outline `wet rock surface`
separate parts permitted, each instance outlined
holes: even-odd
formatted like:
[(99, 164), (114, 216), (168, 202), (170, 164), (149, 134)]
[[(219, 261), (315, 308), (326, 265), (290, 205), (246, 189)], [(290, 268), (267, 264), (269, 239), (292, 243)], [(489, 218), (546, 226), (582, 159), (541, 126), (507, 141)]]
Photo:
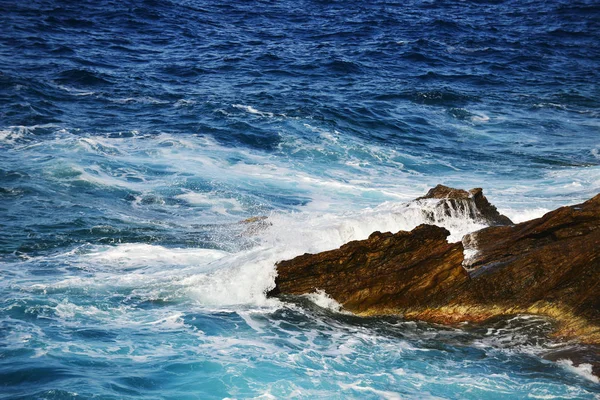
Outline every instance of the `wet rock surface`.
[(420, 225), (410, 232), (401, 231), (395, 234), (375, 232), (366, 240), (349, 242), (338, 249), (317, 254), (306, 254), (287, 261), (283, 261), (277, 264), (278, 274), (275, 288), (269, 295), (310, 293), (319, 290), (323, 290), (350, 311), (361, 313), (385, 312), (389, 309), (419, 305), (445, 304), (448, 300), (447, 290), (465, 284), (469, 279), (468, 272), (462, 267), (463, 255), (463, 248), (461, 243), (450, 244), (445, 240), (449, 233), (446, 229), (431, 225)]
[(415, 200), (417, 202), (429, 199), (434, 199), (439, 201), (437, 207), (439, 211), (449, 217), (453, 212), (458, 212), (468, 218), (481, 221), (489, 225), (511, 225), (512, 221), (507, 217), (499, 213), (496, 208), (485, 197), (481, 188), (475, 188), (468, 191), (460, 189), (455, 189), (442, 185), (438, 185), (430, 190), (427, 194)]
[(564, 322), (557, 333), (567, 337), (576, 336), (592, 342), (600, 343), (600, 235), (600, 195), (584, 203), (576, 206), (562, 207), (539, 218), (512, 226), (490, 227), (465, 236), (462, 242), (470, 243), (477, 251), (469, 260), (471, 280), (468, 289), (454, 299), (454, 304), (477, 304), (507, 308), (514, 307), (527, 307), (528, 312), (546, 314)]

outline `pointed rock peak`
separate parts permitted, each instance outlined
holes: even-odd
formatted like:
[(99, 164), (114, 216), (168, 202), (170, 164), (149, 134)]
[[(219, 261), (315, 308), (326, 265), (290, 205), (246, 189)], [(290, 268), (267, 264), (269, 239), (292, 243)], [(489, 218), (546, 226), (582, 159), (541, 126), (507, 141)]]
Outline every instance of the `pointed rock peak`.
[(467, 212), (471, 218), (481, 220), (490, 225), (512, 225), (513, 223), (509, 218), (499, 213), (494, 205), (491, 204), (484, 195), (482, 188), (475, 188), (468, 191), (461, 189), (457, 189), (446, 186), (440, 184), (429, 190), (426, 195), (415, 200), (435, 199), (440, 200), (439, 206), (444, 212), (448, 216), (452, 215), (453, 211), (458, 211)]

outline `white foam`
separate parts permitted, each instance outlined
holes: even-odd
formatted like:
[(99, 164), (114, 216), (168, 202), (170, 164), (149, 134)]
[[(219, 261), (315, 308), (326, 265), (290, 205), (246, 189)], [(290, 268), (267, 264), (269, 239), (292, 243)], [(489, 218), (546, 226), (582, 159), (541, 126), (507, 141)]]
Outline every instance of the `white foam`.
[(0, 143), (13, 144), (14, 144), (16, 140), (20, 139), (23, 135), (22, 132), (17, 131), (10, 129), (3, 129), (5, 130), (0, 130)]
[(262, 324), (258, 322), (252, 317), (252, 313), (244, 311), (237, 311), (237, 314), (245, 321), (247, 325), (253, 329), (255, 331), (259, 333), (263, 333), (265, 332), (263, 324)]
[(504, 208), (499, 210), (501, 213), (507, 216), (515, 223), (519, 223), (542, 217), (545, 214), (551, 210), (547, 208), (539, 207), (534, 208), (519, 210)]
[[(270, 247), (280, 247), (288, 249), (295, 247), (299, 255), (307, 251), (312, 253), (336, 248), (349, 241), (366, 239), (375, 231), (390, 232), (395, 233), (401, 230), (408, 231), (423, 223), (433, 223), (447, 228), (451, 233), (448, 240), (452, 242), (460, 240), (464, 234), (478, 230), (486, 225), (465, 217), (459, 213), (448, 218), (435, 206), (436, 202), (427, 202), (422, 204), (386, 202), (375, 208), (341, 214), (315, 213), (274, 214), (268, 220), (273, 224), (268, 230), (260, 235), (264, 244)], [(423, 207), (434, 215), (434, 221), (430, 220)]]
[(208, 306), (230, 307), (245, 304), (263, 307), (273, 307), (280, 303), (276, 300), (266, 298), (265, 292), (274, 286), (275, 270), (274, 263), (280, 259), (273, 249), (256, 248), (250, 251), (241, 252), (215, 263), (215, 268), (212, 272), (192, 275), (184, 279), (181, 284), (185, 286), (187, 294), (201, 304)]
[(84, 256), (92, 262), (97, 263), (107, 264), (113, 267), (120, 268), (124, 268), (136, 266), (163, 266), (167, 265), (172, 266), (185, 266), (206, 264), (222, 258), (229, 254), (223, 251), (208, 249), (178, 248), (166, 248), (162, 246), (143, 244), (121, 244), (116, 246), (99, 248)]
[(193, 105), (197, 103), (196, 101), (187, 99), (180, 99), (175, 102), (174, 107), (177, 108), (185, 107)]
[[(226, 186), (237, 187), (241, 189), (263, 187), (268, 191), (285, 191), (306, 194), (307, 208), (315, 207), (322, 210), (331, 209), (351, 209), (374, 203), (373, 199), (390, 200), (409, 200), (412, 195), (419, 195), (427, 187), (425, 182), (421, 188), (406, 184), (407, 176), (401, 172), (402, 164), (392, 160), (395, 156), (408, 157), (391, 150), (366, 144), (362, 146), (347, 143), (335, 144), (332, 138), (342, 137), (339, 132), (322, 130), (314, 146), (327, 154), (338, 152), (351, 162), (356, 161), (355, 167), (349, 167), (343, 162), (333, 165), (324, 176), (321, 169), (315, 170), (312, 163), (303, 161), (297, 164), (272, 154), (250, 149), (221, 146), (209, 136), (190, 136), (182, 137), (164, 133), (157, 135), (145, 135), (136, 131), (133, 137), (112, 137), (72, 135), (68, 133), (57, 135), (52, 144), (52, 148), (69, 153), (76, 150), (78, 157), (53, 161), (46, 166), (48, 171), (58, 171), (55, 177), (63, 181), (85, 181), (94, 185), (119, 188), (152, 195), (158, 190), (173, 185), (173, 176), (209, 176)], [(192, 205), (204, 202), (215, 207), (212, 212), (223, 215), (231, 211), (239, 212), (242, 207), (228, 196), (211, 194), (208, 199), (195, 197), (192, 192), (182, 194), (181, 198)], [(393, 176), (385, 186), (373, 186), (373, 175), (387, 175), (386, 169), (365, 168), (370, 162), (351, 155), (352, 151), (369, 154), (375, 159), (386, 159), (390, 165), (395, 166)], [(290, 139), (291, 135), (283, 140), (292, 140), (290, 152), (314, 145), (304, 140)], [(359, 168), (362, 172), (360, 179), (343, 179), (349, 168)], [(146, 167), (160, 170), (165, 174), (146, 174)], [(216, 197), (228, 200), (229, 204), (213, 204)], [(96, 163), (98, 154), (111, 163)], [(66, 166), (72, 170), (72, 174), (60, 173)], [(47, 149), (38, 142), (39, 150), (44, 154)], [(111, 168), (111, 164), (119, 164), (120, 168)], [(6, 132), (6, 141), (11, 139)]]
[(592, 370), (593, 366), (587, 363), (583, 363), (575, 366), (572, 360), (568, 359), (559, 359), (557, 363), (569, 371), (585, 378), (595, 383), (600, 383), (600, 379), (594, 375)]
[(170, 102), (162, 100), (149, 96), (144, 96), (140, 97), (118, 98), (109, 98), (108, 100), (115, 103), (122, 104), (134, 103), (147, 104), (167, 104)]
[(79, 140), (79, 145), (83, 148), (81, 149), (89, 152), (93, 152), (105, 155), (123, 155), (119, 148), (115, 146), (111, 143), (105, 139), (99, 138), (83, 138)]
[(104, 187), (115, 187), (127, 189), (134, 191), (146, 191), (151, 184), (141, 181), (130, 181), (124, 176), (116, 176), (105, 170), (101, 167), (97, 165), (92, 165), (85, 167), (70, 163), (61, 163), (49, 168), (49, 172), (57, 179), (71, 181), (80, 181), (87, 182), (94, 185)]
[(0, 130), (0, 143), (15, 144), (17, 140), (25, 137), (30, 134), (37, 129), (57, 128), (59, 126), (55, 124), (41, 124), (37, 125), (32, 125), (28, 126), (24, 125), (10, 126), (7, 128)]
[(232, 106), (237, 109), (239, 109), (247, 112), (252, 114), (259, 115), (265, 117), (274, 117), (274, 114), (270, 112), (266, 112), (260, 111), (255, 108), (251, 106), (239, 104), (233, 104)]
[(320, 307), (336, 312), (344, 312), (342, 305), (332, 298), (324, 291), (319, 289), (312, 293), (304, 295), (305, 297)]
[(478, 253), (478, 251), (474, 244), (472, 248), (470, 248), (464, 247), (463, 254), (463, 267), (468, 268), (472, 264), (473, 260)]
[[(234, 254), (208, 249), (173, 249), (144, 244), (123, 244), (116, 246), (103, 246), (64, 257), (71, 265), (83, 267), (91, 276), (70, 276), (56, 282), (35, 283), (23, 289), (40, 292), (71, 290), (102, 291), (119, 289), (141, 298), (152, 300), (189, 299), (208, 307), (230, 307), (244, 304), (263, 307), (279, 308), (279, 301), (265, 298), (265, 291), (273, 286), (275, 271), (274, 265), (280, 256), (288, 258), (295, 254), (283, 252), (279, 253), (274, 249), (259, 248)], [(65, 316), (78, 311), (68, 307), (60, 306)]]
[(71, 320), (76, 319), (81, 316), (96, 317), (94, 318), (102, 317), (106, 317), (110, 314), (108, 312), (101, 310), (94, 306), (81, 306), (71, 303), (66, 299), (54, 307), (57, 316), (64, 320)]
[[(317, 133), (323, 139), (330, 142), (337, 142), (340, 136), (340, 132), (336, 130), (328, 130), (318, 127), (313, 126), (305, 122), (303, 125), (306, 129), (312, 130), (310, 131)], [(324, 147), (318, 147), (318, 149), (324, 149)], [(325, 144), (326, 142), (322, 143)]]
[(338, 383), (338, 386), (344, 390), (352, 390), (365, 393), (365, 392), (374, 394), (380, 398), (388, 400), (401, 400), (402, 398), (399, 393), (389, 391), (385, 391), (376, 389), (369, 386), (362, 386), (362, 381), (358, 381), (351, 384)]
[(475, 115), (471, 117), (471, 119), (473, 122), (477, 122), (482, 123), (489, 122), (490, 118), (490, 117), (485, 114), (481, 113), (482, 114)]
[(93, 95), (96, 93), (92, 91), (87, 91), (62, 85), (58, 85), (59, 88), (75, 96), (88, 96)]
[(219, 197), (212, 193), (199, 193), (190, 191), (186, 193), (175, 196), (175, 198), (181, 199), (194, 206), (208, 207), (215, 213), (226, 215), (232, 212), (243, 212), (244, 209), (241, 203), (236, 199)]
[(183, 317), (183, 313), (178, 312), (171, 315), (166, 316), (154, 321), (147, 322), (146, 324), (156, 327), (160, 330), (177, 330), (181, 329), (185, 327), (182, 317)]
[(586, 200), (599, 192), (600, 192), (600, 165), (586, 168), (573, 168), (554, 170), (547, 173), (547, 177), (554, 182), (546, 188), (546, 193), (564, 196), (568, 196), (572, 198), (574, 202), (578, 202), (582, 200)]

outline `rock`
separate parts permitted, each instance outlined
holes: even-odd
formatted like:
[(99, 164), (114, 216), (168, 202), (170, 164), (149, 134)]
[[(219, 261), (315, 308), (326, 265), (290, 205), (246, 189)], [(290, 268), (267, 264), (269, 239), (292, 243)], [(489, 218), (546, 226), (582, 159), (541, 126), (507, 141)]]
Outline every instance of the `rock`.
[[(557, 321), (556, 336), (588, 343), (600, 343), (600, 195), (582, 204), (560, 208), (537, 219), (510, 226), (493, 226), (466, 236), (462, 241), (478, 251), (469, 261), (469, 273), (462, 265), (464, 260), (462, 243), (447, 244), (448, 230), (430, 225), (421, 225), (411, 232), (385, 233), (375, 232), (367, 240), (350, 242), (339, 249), (313, 255), (307, 254), (277, 264), (278, 275), (270, 295), (311, 293), (318, 289), (323, 290), (350, 311), (364, 315), (400, 314), (407, 318), (449, 324), (467, 321), (480, 322), (492, 317), (524, 313), (546, 315)], [(470, 193), (438, 186), (431, 195), (454, 199), (474, 198), (482, 192), (476, 189)]]
[(266, 216), (253, 216), (255, 217), (251, 217), (244, 220), (239, 221), (240, 224), (252, 224), (265, 221), (269, 218)]
[(312, 293), (318, 289), (323, 290), (348, 310), (359, 313), (384, 313), (389, 310), (420, 305), (425, 306), (448, 303), (447, 289), (464, 285), (469, 279), (468, 274), (461, 264), (463, 260), (463, 248), (461, 243), (450, 244), (445, 240), (449, 233), (446, 229), (431, 225), (420, 225), (411, 232), (401, 231), (395, 234), (375, 232), (366, 240), (349, 242), (338, 249), (317, 254), (307, 254), (277, 264), (276, 288), (268, 295)]
[(456, 304), (464, 303), (498, 307), (520, 307), (524, 312), (546, 314), (562, 322), (557, 334), (567, 337), (577, 337), (600, 344), (600, 194), (592, 199), (580, 205), (559, 208), (539, 218), (512, 226), (487, 228), (464, 237), (462, 242), (474, 244), (477, 253), (468, 260), (472, 278), (468, 290), (456, 297)]
[[(457, 213), (476, 220), (480, 220), (489, 225), (512, 225), (512, 221), (507, 217), (501, 214), (497, 211), (496, 207), (491, 204), (483, 194), (482, 188), (475, 188), (468, 191), (452, 188), (442, 185), (438, 185), (430, 190), (425, 196), (416, 199), (417, 202), (428, 199), (436, 199), (441, 201), (438, 204), (439, 210), (448, 217)], [(429, 219), (434, 220), (434, 218)]]

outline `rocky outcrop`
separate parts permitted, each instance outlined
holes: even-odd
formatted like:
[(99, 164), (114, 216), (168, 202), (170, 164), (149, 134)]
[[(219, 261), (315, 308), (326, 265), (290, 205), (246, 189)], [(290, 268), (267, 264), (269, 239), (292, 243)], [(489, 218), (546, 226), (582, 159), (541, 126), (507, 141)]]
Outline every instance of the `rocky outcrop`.
[[(426, 195), (415, 200), (417, 202), (429, 199), (433, 199), (438, 200), (436, 207), (439, 212), (448, 217), (454, 214), (464, 215), (465, 217), (484, 222), (487, 225), (511, 225), (512, 221), (507, 217), (501, 214), (497, 211), (496, 207), (491, 204), (483, 194), (482, 188), (475, 188), (468, 191), (452, 188), (442, 185), (438, 185), (431, 189)], [(433, 215), (427, 218), (432, 221), (436, 221)]]
[[(462, 265), (464, 260), (462, 243), (447, 244), (448, 230), (430, 225), (421, 225), (410, 232), (374, 233), (367, 240), (351, 242), (338, 249), (314, 255), (307, 254), (277, 264), (278, 275), (270, 295), (310, 293), (320, 288), (350, 311), (364, 315), (400, 314), (408, 318), (443, 323), (470, 321), (478, 322), (497, 316), (524, 313), (547, 315), (557, 321), (556, 335), (565, 338), (600, 344), (600, 219), (600, 195), (582, 204), (558, 209), (540, 218), (515, 225), (490, 227), (464, 237), (463, 241), (478, 252), (468, 260), (468, 272)], [(432, 196), (445, 194), (445, 198), (475, 198), (481, 190), (450, 192), (438, 186)], [(490, 205), (482, 208), (496, 210)]]
[(512, 308), (519, 308), (526, 312), (549, 315), (562, 322), (557, 333), (568, 337), (576, 336), (600, 344), (600, 229), (600, 194), (592, 199), (580, 205), (560, 208), (537, 219), (511, 226), (487, 228), (464, 237), (462, 242), (473, 244), (477, 252), (468, 260), (472, 278), (468, 288), (453, 300), (453, 304), (477, 304), (487, 308), (504, 308), (507, 312)]
[(386, 313), (397, 309), (418, 306), (442, 305), (447, 303), (449, 290), (464, 284), (469, 280), (468, 272), (462, 267), (463, 255), (463, 248), (461, 243), (450, 244), (445, 240), (449, 233), (446, 229), (431, 225), (420, 225), (411, 232), (401, 231), (395, 234), (375, 232), (366, 240), (349, 242), (338, 249), (317, 254), (305, 254), (292, 260), (280, 262), (277, 266), (278, 274), (275, 288), (269, 295), (310, 293), (319, 290), (323, 290), (350, 311), (358, 313)]

